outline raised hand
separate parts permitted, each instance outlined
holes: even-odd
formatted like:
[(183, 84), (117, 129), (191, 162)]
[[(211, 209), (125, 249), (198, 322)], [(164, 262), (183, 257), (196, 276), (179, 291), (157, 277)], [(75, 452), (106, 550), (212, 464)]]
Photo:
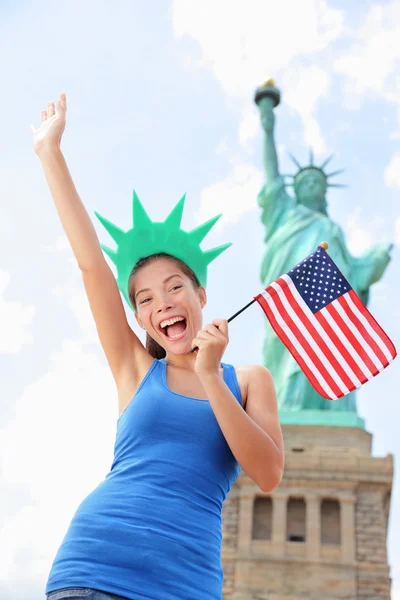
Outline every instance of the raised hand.
[(35, 128), (31, 123), (30, 130), (33, 136), (34, 151), (37, 153), (45, 146), (60, 146), (61, 138), (65, 128), (66, 120), (66, 112), (67, 108), (66, 101), (66, 95), (63, 93), (56, 102), (49, 102), (46, 110), (41, 111), (41, 124), (39, 128)]
[(260, 112), (262, 125), (266, 133), (271, 133), (274, 129), (275, 122), (275, 118), (273, 110), (273, 102), (271, 98), (266, 97), (261, 99), (259, 103)]

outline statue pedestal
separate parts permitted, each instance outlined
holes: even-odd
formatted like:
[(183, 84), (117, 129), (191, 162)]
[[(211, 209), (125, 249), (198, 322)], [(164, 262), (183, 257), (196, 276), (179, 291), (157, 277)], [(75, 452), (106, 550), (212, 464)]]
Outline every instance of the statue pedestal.
[(365, 423), (363, 419), (358, 416), (355, 412), (351, 411), (319, 410), (299, 410), (297, 411), (279, 411), (279, 420), (282, 425), (301, 425), (324, 426), (351, 427), (357, 427), (365, 430)]

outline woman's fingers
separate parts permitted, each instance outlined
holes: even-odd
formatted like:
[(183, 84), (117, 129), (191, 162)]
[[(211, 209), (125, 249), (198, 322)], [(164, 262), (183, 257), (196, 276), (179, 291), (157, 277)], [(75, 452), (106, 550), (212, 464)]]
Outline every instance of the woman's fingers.
[(54, 116), (55, 112), (54, 102), (50, 102), (48, 103), (47, 114), (48, 118)]
[(44, 110), (42, 111), (41, 112), (41, 121), (43, 122), (47, 120), (47, 112), (48, 111)]

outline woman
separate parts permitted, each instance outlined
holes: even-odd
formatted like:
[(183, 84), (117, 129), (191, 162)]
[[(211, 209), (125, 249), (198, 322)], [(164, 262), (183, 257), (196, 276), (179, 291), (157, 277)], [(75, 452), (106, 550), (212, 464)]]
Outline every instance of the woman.
[[(196, 262), (185, 246), (188, 234), (179, 229), (174, 252), (152, 251), (140, 258), (133, 239), (131, 251), (119, 265), (118, 285), (104, 257), (93, 225), (77, 193), (60, 149), (60, 143), (66, 120), (66, 97), (63, 93), (55, 104), (49, 103), (38, 129), (31, 125), (35, 151), (39, 157), (62, 224), (78, 263), (100, 340), (118, 390), (119, 414), (113, 464), (107, 476), (79, 506), (54, 560), (46, 587), (47, 600), (79, 599), (96, 600), (218, 600), (222, 598), (223, 571), (220, 564), (222, 503), (242, 467), (262, 491), (269, 492), (279, 484), (283, 470), (283, 445), (273, 381), (268, 370), (260, 366), (236, 368), (220, 361), (228, 343), (227, 320), (217, 319), (202, 329), (202, 309), (206, 303), (204, 260), (206, 254), (199, 250), (203, 263)], [(147, 333), (146, 348), (129, 326), (121, 298), (121, 290), (134, 310), (137, 322)], [(179, 207), (175, 207), (163, 226), (180, 224)], [(211, 227), (209, 222), (192, 235), (199, 241)], [(151, 225), (135, 195), (137, 215)], [(121, 240), (122, 231), (107, 222), (115, 239)], [(157, 225), (153, 248), (160, 243), (162, 226)], [(223, 250), (215, 249), (205, 261), (209, 262)], [(118, 263), (115, 251), (107, 251)]]

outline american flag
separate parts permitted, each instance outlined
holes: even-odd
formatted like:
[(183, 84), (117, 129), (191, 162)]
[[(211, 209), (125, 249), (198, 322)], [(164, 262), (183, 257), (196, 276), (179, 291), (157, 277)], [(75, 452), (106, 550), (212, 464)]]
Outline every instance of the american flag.
[(397, 353), (393, 344), (321, 245), (316, 250), (287, 273), (278, 278), (254, 298), (261, 305), (275, 332), (291, 353), (313, 386), (320, 395), (330, 400), (341, 398), (377, 375), (394, 359)]

